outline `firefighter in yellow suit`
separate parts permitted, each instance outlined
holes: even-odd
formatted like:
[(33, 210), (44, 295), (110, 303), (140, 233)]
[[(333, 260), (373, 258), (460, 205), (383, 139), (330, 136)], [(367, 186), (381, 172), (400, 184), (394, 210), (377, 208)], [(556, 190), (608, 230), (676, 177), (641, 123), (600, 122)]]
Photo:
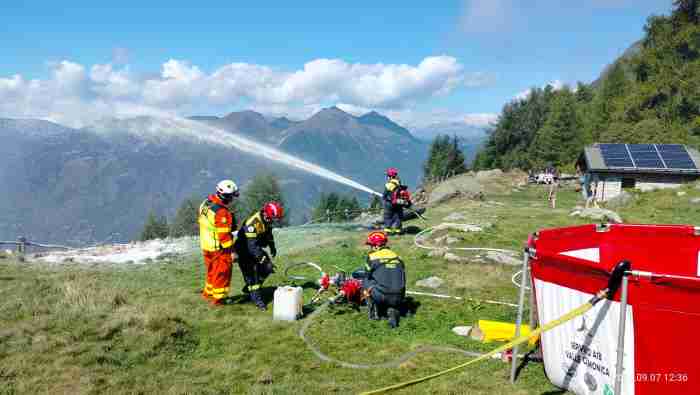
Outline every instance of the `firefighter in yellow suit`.
[(216, 193), (211, 195), (200, 205), (198, 219), (200, 234), (200, 245), (202, 250), (206, 272), (206, 278), (202, 296), (214, 305), (221, 305), (229, 294), (233, 259), (233, 246), (234, 242), (232, 232), (235, 228), (235, 222), (233, 214), (227, 207), (239, 193), (236, 184), (230, 180), (223, 180), (217, 184)]

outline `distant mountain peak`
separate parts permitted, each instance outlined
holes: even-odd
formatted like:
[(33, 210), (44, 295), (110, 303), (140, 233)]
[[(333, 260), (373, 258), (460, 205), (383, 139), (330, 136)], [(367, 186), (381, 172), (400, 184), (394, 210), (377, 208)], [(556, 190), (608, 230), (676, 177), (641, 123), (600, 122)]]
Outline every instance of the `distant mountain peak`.
[(251, 110), (244, 110), (242, 111), (232, 112), (228, 114), (223, 118), (226, 119), (233, 119), (231, 118), (239, 119), (243, 118), (248, 119), (256, 119), (264, 121), (266, 121), (265, 117), (261, 114), (255, 111)]
[(396, 123), (386, 116), (378, 112), (373, 110), (359, 117), (358, 119), (360, 123), (367, 125), (382, 127), (390, 130), (398, 134), (414, 139), (415, 137), (405, 128)]
[(332, 107), (325, 108), (318, 112), (317, 114), (323, 114), (321, 113), (330, 114), (338, 114), (342, 115), (353, 116), (336, 106), (332, 106)]
[(313, 122), (347, 122), (354, 121), (356, 118), (350, 114), (342, 110), (336, 106), (331, 106), (333, 107), (325, 108), (313, 115), (308, 121)]

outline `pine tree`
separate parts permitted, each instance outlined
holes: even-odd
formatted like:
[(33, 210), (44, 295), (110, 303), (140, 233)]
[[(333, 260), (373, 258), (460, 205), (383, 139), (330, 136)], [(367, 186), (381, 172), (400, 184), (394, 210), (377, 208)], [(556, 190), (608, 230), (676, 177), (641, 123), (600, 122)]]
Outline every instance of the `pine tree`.
[(280, 222), (281, 225), (288, 225), (289, 213), (277, 178), (274, 174), (268, 173), (266, 174), (257, 174), (242, 194), (245, 198), (243, 204), (249, 213), (261, 210), (265, 203), (274, 201), (280, 203), (285, 209), (285, 213), (284, 217)]
[(371, 209), (377, 209), (382, 207), (382, 202), (380, 197), (376, 195), (373, 195), (369, 207)]
[[(671, 16), (653, 16), (648, 19), (638, 51), (616, 61), (604, 74), (598, 83), (589, 85), (579, 84), (572, 100), (549, 87), (531, 90), (526, 98), (513, 101), (505, 105), (484, 146), (477, 154), (473, 167), (479, 169), (499, 167), (505, 169), (519, 167), (528, 170), (531, 166), (549, 161), (564, 164), (574, 160), (584, 145), (597, 142), (626, 143), (678, 143), (700, 146), (700, 0), (675, 0)], [(580, 130), (572, 135), (571, 130)]]
[(572, 163), (577, 159), (578, 151), (580, 148), (580, 127), (577, 116), (574, 96), (568, 88), (564, 88), (556, 94), (547, 118), (544, 125), (537, 133), (533, 146), (533, 156), (539, 166), (550, 163), (557, 165), (568, 164)]
[(429, 182), (435, 181), (446, 177), (462, 173), (466, 171), (466, 166), (464, 162), (464, 155), (459, 146), (458, 138), (455, 135), (453, 139), (446, 135), (437, 135), (434, 139), (431, 145), (428, 158), (424, 164), (423, 168), (424, 172), (424, 179)]
[(674, 6), (676, 7), (676, 11), (674, 13), (674, 17), (684, 22), (699, 24), (700, 22), (700, 0), (674, 0)]
[(202, 202), (200, 199), (192, 197), (185, 200), (183, 202), (177, 210), (175, 216), (171, 222), (169, 232), (170, 237), (174, 237), (193, 236), (199, 234), (198, 221), (198, 214), (199, 206)]
[(450, 144), (449, 151), (448, 151), (446, 167), (447, 169), (448, 175), (454, 175), (464, 173), (467, 169), (465, 163), (465, 159), (464, 155), (459, 146), (459, 141), (456, 135), (453, 135), (453, 138)]
[(140, 237), (140, 241), (145, 241), (155, 239), (162, 239), (167, 237), (169, 232), (167, 220), (166, 216), (157, 216), (152, 210), (148, 215), (142, 231)]

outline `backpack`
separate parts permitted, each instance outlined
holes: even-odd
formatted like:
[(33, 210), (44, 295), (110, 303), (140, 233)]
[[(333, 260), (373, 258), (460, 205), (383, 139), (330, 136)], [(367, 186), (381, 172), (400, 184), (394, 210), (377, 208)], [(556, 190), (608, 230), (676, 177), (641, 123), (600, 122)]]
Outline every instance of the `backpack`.
[(412, 205), (411, 198), (410, 194), (407, 189), (408, 189), (406, 185), (401, 185), (392, 192), (391, 201), (392, 205), (395, 205), (405, 207), (409, 207)]

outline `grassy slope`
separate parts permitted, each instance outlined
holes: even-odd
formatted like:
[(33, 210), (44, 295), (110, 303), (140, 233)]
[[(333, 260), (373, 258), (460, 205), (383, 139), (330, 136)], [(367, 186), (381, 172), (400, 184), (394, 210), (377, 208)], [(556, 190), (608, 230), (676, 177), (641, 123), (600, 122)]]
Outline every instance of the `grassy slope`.
[[(300, 324), (272, 322), (270, 313), (259, 313), (249, 304), (235, 304), (216, 309), (209, 308), (198, 296), (203, 270), (200, 258), (195, 256), (160, 264), (132, 267), (46, 267), (0, 259), (0, 393), (280, 393), (349, 393), (384, 386), (440, 370), (464, 361), (464, 357), (451, 354), (422, 354), (399, 368), (365, 371), (345, 369), (319, 362), (296, 335)], [(354, 362), (381, 362), (422, 344), (449, 345), (484, 351), (492, 347), (454, 336), (450, 329), (457, 324), (470, 325), (478, 319), (514, 320), (514, 309), (420, 297), (417, 316), (403, 319), (399, 330), (390, 331), (385, 322), (369, 322), (363, 312), (342, 308), (323, 313), (308, 333), (327, 353)], [(429, 212), (432, 225), (454, 210), (467, 214), (471, 222), (489, 222), (495, 225), (484, 233), (467, 235), (463, 244), (519, 249), (530, 232), (546, 227), (583, 223), (568, 217), (568, 209), (547, 210), (543, 190), (534, 187), (510, 196), (490, 196), (506, 206), (471, 202), (454, 202)], [(391, 242), (407, 262), (410, 289), (416, 280), (434, 274), (448, 281), (438, 292), (515, 302), (517, 291), (510, 284), (510, 276), (517, 268), (477, 264), (447, 264), (412, 246), (411, 236), (404, 236)], [(407, 389), (401, 393), (542, 394), (557, 390), (544, 377), (542, 365), (528, 364), (514, 388), (507, 384), (508, 365), (491, 360), (461, 372)], [(624, 218), (641, 223), (700, 223), (700, 205), (689, 204), (689, 198), (700, 196), (700, 190), (687, 189), (688, 195), (679, 198), (673, 190), (643, 195), (633, 206), (620, 211)], [(279, 258), (278, 266), (311, 259), (331, 272), (334, 264), (349, 270), (363, 262), (362, 232), (348, 232), (342, 240)], [(560, 193), (560, 207), (572, 208), (578, 195), (571, 191)], [(279, 273), (267, 281), (269, 286), (284, 282)], [(242, 282), (237, 271), (233, 283), (237, 294)]]

